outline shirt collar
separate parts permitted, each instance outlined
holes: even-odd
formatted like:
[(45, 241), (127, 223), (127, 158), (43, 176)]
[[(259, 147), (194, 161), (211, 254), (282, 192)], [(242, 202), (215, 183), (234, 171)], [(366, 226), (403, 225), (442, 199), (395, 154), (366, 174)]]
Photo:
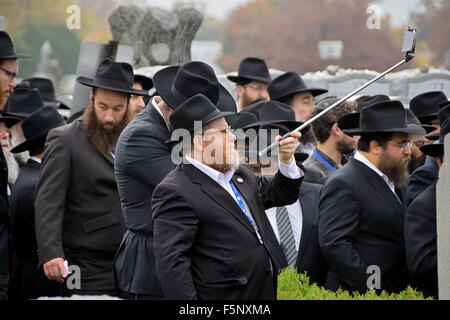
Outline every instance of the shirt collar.
[(389, 186), (391, 189), (395, 190), (395, 186), (383, 172), (382, 172), (366, 158), (363, 154), (358, 151), (357, 151), (354, 157), (354, 159), (361, 161), (363, 163), (378, 174)]
[(40, 164), (42, 163), (42, 160), (34, 156), (31, 156), (30, 159)]
[(170, 131), (170, 128), (162, 112), (157, 104), (154, 99), (156, 98), (153, 97), (151, 101), (151, 103), (153, 106), (161, 116), (163, 119), (169, 131)]
[(235, 169), (233, 168), (230, 169), (224, 173), (219, 172), (216, 170), (186, 155), (185, 158), (193, 165), (198, 169), (207, 175), (215, 181), (220, 184), (225, 185), (229, 184), (230, 181), (235, 172)]

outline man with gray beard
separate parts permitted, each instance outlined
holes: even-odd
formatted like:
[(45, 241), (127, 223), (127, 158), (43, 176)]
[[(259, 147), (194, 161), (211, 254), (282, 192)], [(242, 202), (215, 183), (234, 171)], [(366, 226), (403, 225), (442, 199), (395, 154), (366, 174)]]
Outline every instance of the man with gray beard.
[(339, 287), (344, 290), (364, 292), (371, 288), (395, 292), (403, 290), (411, 283), (406, 264), (403, 227), (406, 208), (404, 195), (401, 190), (408, 176), (406, 168), (411, 157), (411, 143), (410, 135), (415, 134), (423, 135), (426, 131), (419, 126), (407, 123), (405, 109), (400, 101), (387, 101), (374, 104), (362, 109), (360, 113), (359, 128), (343, 130), (350, 135), (360, 135), (355, 156), (343, 167), (332, 174), (322, 187), (319, 203), (319, 240), (321, 249), (330, 267), (325, 287), (336, 291)]
[(10, 189), (15, 181), (19, 173), (20, 168), (17, 162), (14, 157), (14, 154), (10, 152), (11, 148), (9, 127), (10, 128), (20, 121), (18, 118), (6, 117), (0, 114), (0, 139), (1, 145), (8, 169), (8, 184)]

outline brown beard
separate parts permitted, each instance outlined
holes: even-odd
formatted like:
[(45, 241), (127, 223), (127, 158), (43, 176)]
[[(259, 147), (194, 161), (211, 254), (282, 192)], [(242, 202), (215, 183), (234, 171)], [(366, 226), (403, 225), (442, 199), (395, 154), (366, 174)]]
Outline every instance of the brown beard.
[(426, 159), (426, 155), (424, 154), (419, 155), (421, 156), (417, 156), (413, 154), (411, 156), (411, 160), (408, 165), (408, 170), (409, 174), (412, 174), (414, 171), (416, 169), (424, 164)]
[(402, 158), (398, 161), (396, 161), (390, 157), (385, 154), (383, 154), (380, 159), (378, 169), (385, 174), (392, 183), (394, 183), (395, 187), (401, 187), (405, 185), (409, 175), (408, 174), (407, 170), (410, 159), (411, 161), (411, 156), (406, 156)]
[(125, 113), (121, 121), (117, 124), (113, 124), (113, 128), (109, 129), (105, 128), (103, 124), (98, 120), (95, 110), (92, 103), (89, 103), (84, 113), (84, 122), (86, 126), (86, 134), (97, 149), (101, 153), (106, 156), (111, 150), (111, 148), (115, 149), (118, 139), (120, 135), (123, 130), (127, 125), (129, 121), (129, 110)]

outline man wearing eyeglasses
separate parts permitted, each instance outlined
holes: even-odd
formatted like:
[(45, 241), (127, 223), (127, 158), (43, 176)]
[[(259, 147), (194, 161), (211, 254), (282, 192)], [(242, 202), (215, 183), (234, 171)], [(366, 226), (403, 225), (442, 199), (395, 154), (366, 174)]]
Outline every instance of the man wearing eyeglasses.
[(406, 209), (405, 198), (402, 189), (408, 177), (406, 168), (411, 157), (411, 134), (425, 135), (425, 130), (421, 127), (407, 122), (404, 107), (400, 101), (383, 101), (361, 109), (359, 128), (342, 130), (349, 135), (360, 135), (355, 156), (344, 166), (332, 174), (322, 188), (319, 203), (319, 240), (321, 249), (330, 267), (326, 283), (327, 289), (336, 290), (340, 287), (345, 290), (364, 292), (371, 288), (395, 292), (403, 290), (411, 283), (406, 264), (406, 256), (404, 244), (404, 217)]
[(271, 81), (271, 77), (265, 61), (261, 59), (252, 57), (248, 57), (241, 61), (237, 76), (226, 76), (229, 80), (236, 83), (236, 92), (238, 97), (237, 104), (237, 110), (240, 112), (253, 102), (262, 99), (269, 100), (268, 87)]
[[(2, 151), (0, 153), (0, 300), (7, 299), (7, 294), (9, 273), (8, 232), (9, 208), (7, 191), (8, 175), (8, 170), (5, 158)], [(0, 113), (4, 110), (6, 102), (10, 94), (14, 89), (16, 85), (16, 75), (19, 73), (18, 58), (25, 58), (30, 56), (17, 54), (10, 37), (5, 31), (0, 31)]]

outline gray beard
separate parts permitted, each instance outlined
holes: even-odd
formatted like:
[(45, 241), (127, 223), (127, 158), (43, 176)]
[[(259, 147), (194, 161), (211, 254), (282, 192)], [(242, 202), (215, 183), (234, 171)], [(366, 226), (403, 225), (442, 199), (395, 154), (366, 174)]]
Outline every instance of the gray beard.
[[(24, 152), (14, 154), (15, 159), (22, 165), (23, 165), (28, 161), (29, 157), (29, 153), (28, 151), (24, 151)], [(10, 142), (11, 148), (9, 149), (11, 149), (25, 141), (25, 138), (23, 138), (17, 134), (12, 134), (11, 137), (11, 144)]]
[(14, 184), (18, 176), (20, 169), (19, 165), (15, 158), (14, 154), (8, 152), (4, 154), (6, 160), (8, 171), (8, 183), (10, 184)]

